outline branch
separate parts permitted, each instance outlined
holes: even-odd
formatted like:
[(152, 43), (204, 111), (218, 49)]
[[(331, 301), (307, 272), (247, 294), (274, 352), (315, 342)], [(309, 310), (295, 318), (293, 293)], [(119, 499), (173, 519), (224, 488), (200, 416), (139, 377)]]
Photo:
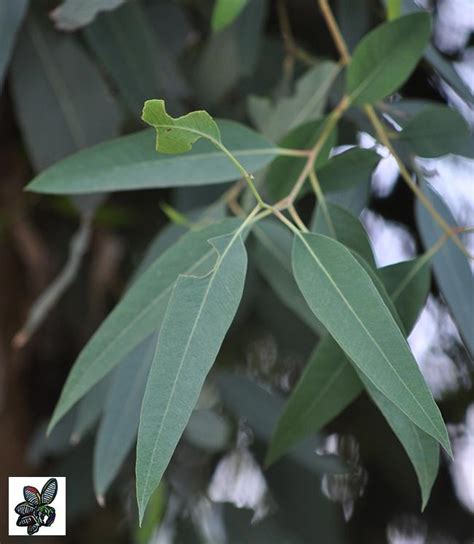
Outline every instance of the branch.
[(32, 305), (25, 323), (21, 329), (15, 334), (12, 343), (15, 348), (20, 348), (24, 347), (58, 301), (77, 276), (82, 259), (88, 248), (91, 235), (93, 215), (92, 213), (84, 213), (81, 217), (81, 223), (78, 229), (71, 239), (68, 259), (63, 269), (47, 288), (43, 291)]

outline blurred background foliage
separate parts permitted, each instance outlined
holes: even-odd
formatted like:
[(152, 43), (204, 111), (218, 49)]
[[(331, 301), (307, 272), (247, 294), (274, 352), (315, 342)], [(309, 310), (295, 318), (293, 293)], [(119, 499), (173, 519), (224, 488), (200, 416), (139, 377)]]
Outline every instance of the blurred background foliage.
[[(6, 513), (6, 478), (11, 475), (50, 474), (68, 476), (68, 543), (313, 543), (467, 543), (473, 541), (474, 483), (473, 367), (438, 289), (452, 283), (448, 256), (437, 262), (430, 296), (411, 338), (412, 348), (449, 425), (457, 461), (453, 463), (444, 458), (427, 510), (421, 515), (416, 477), (398, 441), (364, 394), (317, 435), (267, 470), (262, 467), (266, 448), (286, 396), (296, 382), (315, 341), (315, 333), (272, 291), (271, 258), (255, 245), (243, 303), (219, 359), (218, 370), (212, 373), (141, 529), (137, 528), (133, 476), (133, 448), (124, 463), (112, 459), (106, 498), (93, 494), (92, 475), (95, 435), (99, 422), (119, 413), (130, 432), (113, 438), (133, 445), (143, 384), (129, 363), (117, 369), (134, 380), (134, 388), (114, 394), (130, 402), (123, 408), (111, 396), (116, 375), (98, 384), (46, 440), (44, 429), (75, 356), (118, 299), (138, 266), (170, 245), (186, 228), (185, 224), (218, 197), (226, 186), (133, 192), (91, 197), (45, 197), (21, 191), (32, 176), (75, 151), (144, 128), (139, 119), (144, 100), (154, 97), (164, 98), (173, 116), (204, 107), (214, 116), (238, 120), (253, 126), (277, 142), (301, 121), (317, 120), (341, 95), (334, 47), (314, 0), (248, 0), (234, 22), (219, 30), (210, 0), (4, 0), (0, 1), (0, 423), (0, 509)], [(473, 128), (474, 48), (474, 9), (468, 0), (423, 1), (418, 4), (433, 10), (435, 21), (433, 40), (416, 72), (388, 105), (392, 117), (400, 124), (429, 105), (449, 102)], [(413, 196), (399, 179), (396, 164), (385, 155), (372, 176), (362, 175), (356, 188), (330, 197), (360, 215), (370, 237), (378, 266), (411, 258), (421, 251), (421, 237), (428, 246), (436, 241), (421, 213), (415, 218)], [(464, 226), (473, 216), (474, 145), (472, 136), (455, 147), (456, 154), (426, 162), (440, 210)], [(332, 4), (351, 50), (368, 30), (388, 17), (418, 7), (408, 1), (338, 0)], [(35, 299), (62, 269), (69, 287), (60, 302), (24, 337), (18, 336)], [(343, 123), (333, 146), (374, 146), (368, 125), (355, 111)], [(283, 182), (295, 160), (281, 159), (273, 174)], [(307, 218), (314, 201), (308, 195), (300, 206)], [(456, 302), (470, 318), (473, 299)], [(1, 516), (0, 535), (6, 534), (6, 517)], [(271, 196), (281, 197), (277, 180)]]

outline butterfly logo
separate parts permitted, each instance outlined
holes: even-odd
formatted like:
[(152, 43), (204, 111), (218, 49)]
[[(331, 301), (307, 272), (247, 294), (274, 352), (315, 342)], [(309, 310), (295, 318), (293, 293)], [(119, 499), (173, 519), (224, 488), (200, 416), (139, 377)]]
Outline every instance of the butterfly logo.
[(58, 488), (58, 484), (56, 478), (51, 478), (46, 483), (42, 489), (41, 494), (35, 487), (29, 486), (24, 486), (23, 491), (25, 501), (19, 504), (15, 507), (15, 511), (19, 516), (16, 525), (22, 527), (27, 527), (28, 534), (32, 535), (39, 531), (40, 527), (44, 526), (49, 527), (54, 523), (56, 516), (55, 509), (49, 505), (53, 502), (56, 496)]

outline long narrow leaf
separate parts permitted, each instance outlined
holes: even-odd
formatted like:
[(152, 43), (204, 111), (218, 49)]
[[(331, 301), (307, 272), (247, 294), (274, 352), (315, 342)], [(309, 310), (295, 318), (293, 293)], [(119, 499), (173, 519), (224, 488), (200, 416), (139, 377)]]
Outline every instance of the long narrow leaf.
[(190, 231), (162, 255), (138, 278), (81, 352), (67, 379), (49, 425), (49, 432), (71, 407), (94, 385), (117, 365), (133, 348), (161, 325), (170, 295), (177, 278), (181, 274), (200, 274), (208, 270), (214, 258), (214, 253), (207, 242), (209, 238), (233, 231), (240, 220), (230, 219), (196, 231)]
[[(231, 181), (239, 178), (241, 174), (223, 153), (207, 141), (197, 142), (190, 151), (181, 157), (156, 153), (154, 142), (154, 131), (151, 129), (109, 141), (79, 152), (55, 164), (40, 174), (28, 186), (28, 190), (44, 193), (67, 194), (131, 190), (153, 188), (206, 185)], [(222, 141), (249, 172), (255, 172), (270, 163), (279, 153), (277, 148), (267, 140), (250, 129), (230, 121), (218, 121)]]
[(151, 335), (132, 350), (116, 370), (105, 402), (104, 413), (97, 435), (94, 453), (94, 461), (93, 472), (94, 486), (97, 497), (102, 498), (119, 471), (121, 466), (132, 448), (137, 435), (141, 406), (151, 363), (156, 343), (157, 335)]
[(218, 256), (215, 265), (209, 273), (202, 277), (184, 275), (179, 277), (168, 304), (144, 397), (138, 434), (136, 472), (137, 478), (137, 496), (140, 520), (142, 520), (150, 497), (158, 485), (195, 405), (206, 376), (214, 361), (239, 305), (243, 290), (247, 266), (247, 256), (241, 236), (237, 232), (209, 240)]
[(296, 235), (293, 252), (293, 266), (296, 280), (311, 309), (359, 370), (365, 374), (372, 384), (390, 400), (421, 429), (438, 440), (447, 451), (451, 452), (448, 435), (441, 415), (402, 334), (367, 273), (352, 254), (340, 243), (319, 234)]
[[(474, 297), (474, 277), (466, 258), (452, 240), (448, 240), (433, 258), (433, 270), (440, 289), (455, 321), (464, 342), (472, 357), (474, 357), (474, 321), (473, 317)], [(422, 239), (426, 248), (433, 246), (443, 234), (440, 228), (422, 204), (417, 200), (416, 217)], [(457, 227), (456, 222), (450, 210), (440, 197), (426, 182), (422, 180), (422, 189), (435, 208), (452, 227)]]

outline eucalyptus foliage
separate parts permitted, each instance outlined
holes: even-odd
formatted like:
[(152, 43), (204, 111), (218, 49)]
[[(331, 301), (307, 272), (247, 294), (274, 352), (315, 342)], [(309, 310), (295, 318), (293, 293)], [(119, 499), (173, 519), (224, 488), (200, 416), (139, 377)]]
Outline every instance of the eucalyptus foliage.
[[(341, 50), (344, 67), (332, 61), (316, 61), (298, 80), (292, 97), (272, 99), (252, 96), (247, 106), (256, 129), (228, 120), (215, 119), (204, 109), (178, 116), (169, 113), (164, 98), (147, 97), (141, 119), (151, 128), (96, 144), (95, 133), (74, 144), (74, 134), (64, 129), (65, 158), (37, 156), (40, 172), (27, 187), (31, 192), (66, 195), (165, 188), (191, 192), (199, 186), (216, 185), (224, 189), (215, 207), (197, 215), (161, 239), (122, 298), (82, 350), (67, 379), (50, 422), (49, 432), (81, 401), (100, 395), (102, 402), (93, 413), (83, 412), (75, 431), (83, 430), (101, 416), (94, 456), (94, 479), (97, 496), (104, 497), (136, 441), (136, 492), (140, 522), (165, 473), (229, 331), (243, 305), (248, 264), (258, 271), (314, 345), (304, 370), (267, 437), (267, 463), (271, 464), (323, 428), (365, 391), (402, 444), (417, 474), (424, 508), (438, 471), (440, 445), (450, 457), (451, 447), (443, 417), (406, 341), (430, 290), (431, 266), (468, 349), (472, 350), (472, 324), (468, 300), (472, 295), (472, 276), (450, 212), (416, 167), (413, 156), (434, 157), (463, 150), (470, 133), (462, 117), (445, 105), (419, 105), (398, 124), (391, 96), (399, 93), (429, 47), (432, 24), (430, 13), (423, 11), (401, 15), (401, 2), (389, 2), (389, 18), (361, 38), (353, 53)], [(396, 154), (406, 182), (419, 189), (415, 215), (427, 253), (392, 267), (378, 268), (363, 224), (353, 212), (367, 198), (371, 176), (381, 158), (378, 150), (359, 147), (356, 132), (367, 129)], [(216, 0), (210, 20), (216, 43), (231, 43), (234, 51), (242, 47), (233, 34), (256, 2)], [(59, 28), (78, 28), (121, 2), (104, 1), (75, 10), (73, 0), (67, 0), (51, 15)], [(119, 57), (110, 73), (130, 110), (153, 85), (152, 75), (121, 85), (121, 70), (131, 70), (132, 60)], [(106, 27), (100, 17), (85, 33), (86, 40), (104, 61), (114, 57), (102, 33)], [(73, 46), (78, 68), (89, 75), (96, 94), (104, 93), (96, 70)], [(112, 105), (99, 125), (113, 137), (118, 118)], [(12, 84), (18, 95), (29, 73), (14, 68)], [(26, 28), (33, 38), (40, 32), (51, 38), (30, 14)], [(299, 214), (302, 198), (313, 214), (310, 230)], [(7, 15), (16, 25), (23, 16), (24, 2)], [(26, 38), (15, 53), (26, 59), (32, 45)], [(334, 149), (347, 143), (347, 125), (360, 124), (353, 132), (349, 148)], [(80, 96), (70, 104), (80, 129)], [(6, 62), (0, 55), (0, 76)], [(113, 24), (127, 26), (117, 17)]]

